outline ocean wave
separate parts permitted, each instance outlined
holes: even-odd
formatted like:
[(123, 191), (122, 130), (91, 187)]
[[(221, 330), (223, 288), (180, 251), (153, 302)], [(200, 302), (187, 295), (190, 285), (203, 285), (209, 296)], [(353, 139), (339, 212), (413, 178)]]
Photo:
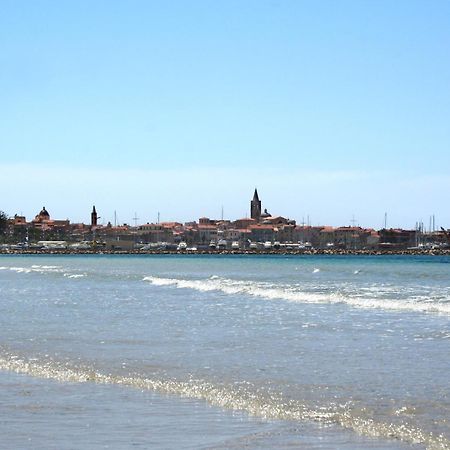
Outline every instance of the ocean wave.
[(6, 266), (2, 266), (1, 265), (0, 270), (8, 271), (6, 270), (12, 271), (18, 273), (30, 273), (34, 270), (30, 267), (22, 267)]
[[(243, 281), (212, 277), (205, 279), (182, 279), (147, 276), (142, 279), (157, 286), (165, 286), (186, 289), (191, 289), (202, 292), (216, 291), (231, 295), (247, 295), (272, 300), (283, 300), (293, 302), (319, 304), (317, 303), (344, 304), (357, 308), (420, 312), (431, 313), (450, 314), (450, 299), (442, 299), (434, 300), (424, 296), (412, 296), (408, 298), (397, 299), (393, 298), (376, 298), (377, 287), (371, 288), (371, 297), (359, 291), (354, 293), (338, 291), (334, 292), (317, 292), (302, 290), (301, 286), (258, 282), (247, 280)], [(391, 293), (395, 296), (395, 292), (391, 289)], [(399, 288), (398, 293), (401, 293)]]
[(65, 269), (61, 266), (51, 265), (32, 265), (28, 267), (5, 266), (1, 266), (0, 270), (7, 270), (18, 273), (31, 274), (29, 273), (48, 274), (61, 274), (65, 277), (71, 279), (75, 279), (84, 277), (87, 275), (84, 273), (72, 273)]
[(352, 407), (350, 402), (343, 404), (334, 403), (313, 408), (297, 400), (285, 399), (280, 395), (254, 388), (251, 383), (237, 382), (230, 385), (215, 384), (207, 381), (192, 378), (186, 381), (158, 378), (151, 378), (135, 375), (124, 376), (102, 373), (91, 368), (71, 367), (66, 363), (47, 361), (40, 362), (35, 358), (29, 360), (10, 354), (0, 355), (0, 369), (39, 378), (52, 379), (60, 382), (81, 383), (91, 382), (101, 384), (117, 385), (204, 401), (213, 406), (226, 409), (243, 411), (262, 418), (295, 421), (313, 421), (325, 424), (336, 424), (367, 436), (395, 439), (417, 444), (424, 444), (430, 449), (450, 449), (450, 441), (444, 436), (426, 432), (404, 421), (388, 422), (377, 420), (369, 415), (362, 415), (361, 409)]
[(56, 273), (63, 272), (62, 266), (39, 265), (33, 265), (29, 267), (4, 266), (0, 267), (0, 270), (9, 270), (18, 273)]

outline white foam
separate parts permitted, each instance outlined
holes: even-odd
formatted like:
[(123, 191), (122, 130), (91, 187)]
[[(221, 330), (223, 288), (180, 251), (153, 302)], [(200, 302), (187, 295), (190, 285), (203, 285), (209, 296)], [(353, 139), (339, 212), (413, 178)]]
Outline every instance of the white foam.
[(136, 375), (122, 376), (102, 373), (94, 369), (70, 367), (66, 364), (54, 362), (39, 362), (35, 359), (26, 360), (17, 356), (7, 354), (0, 357), (0, 370), (5, 370), (40, 378), (51, 379), (61, 382), (80, 383), (88, 382), (102, 384), (118, 385), (143, 390), (147, 390), (205, 401), (211, 405), (227, 409), (243, 411), (255, 416), (271, 419), (295, 421), (314, 421), (325, 424), (336, 424), (367, 436), (397, 439), (416, 444), (423, 444), (432, 449), (450, 449), (450, 441), (442, 435), (438, 436), (426, 432), (405, 422), (395, 423), (383, 422), (366, 415), (362, 415), (363, 411), (359, 408), (353, 408), (350, 402), (342, 404), (331, 403), (320, 406), (312, 407), (298, 400), (288, 400), (272, 392), (254, 388), (247, 382), (230, 385), (216, 384), (203, 380), (191, 379), (184, 381), (169, 379), (146, 378)]
[(32, 266), (32, 271), (40, 273), (45, 273), (50, 272), (48, 273), (57, 272), (63, 272), (63, 269), (59, 266), (48, 266), (42, 265), (44, 266)]
[(10, 266), (8, 267), (4, 266), (0, 267), (0, 270), (9, 270), (18, 273), (27, 273), (25, 274), (33, 273), (46, 274), (50, 273), (55, 274), (61, 274), (65, 277), (71, 279), (81, 278), (86, 276), (86, 274), (80, 274), (67, 272), (62, 266), (52, 265), (35, 265), (35, 264), (28, 267), (18, 267)]
[[(243, 294), (272, 300), (276, 299), (302, 303), (313, 303), (346, 304), (356, 308), (390, 310), (450, 314), (450, 298), (446, 302), (430, 301), (429, 297), (421, 298), (417, 296), (405, 299), (376, 298), (377, 291), (375, 286), (370, 292), (373, 296), (363, 296), (349, 293), (335, 292), (324, 293), (301, 290), (301, 286), (281, 285), (271, 284), (246, 280), (242, 281), (221, 278), (211, 279), (191, 280), (148, 276), (143, 279), (157, 286), (172, 286), (178, 288), (191, 289), (203, 292), (219, 291), (231, 295)], [(390, 294), (395, 295), (395, 290)]]
[(7, 267), (1, 267), (2, 270), (8, 270), (13, 271), (17, 273), (48, 273), (61, 272), (63, 271), (60, 266), (49, 266), (33, 265), (29, 267), (17, 267), (13, 266)]
[(314, 268), (313, 273), (317, 273), (321, 271), (320, 270), (319, 268)]
[(32, 269), (31, 268), (21, 267), (9, 267), (9, 270), (14, 271), (18, 273), (31, 273), (32, 271)]

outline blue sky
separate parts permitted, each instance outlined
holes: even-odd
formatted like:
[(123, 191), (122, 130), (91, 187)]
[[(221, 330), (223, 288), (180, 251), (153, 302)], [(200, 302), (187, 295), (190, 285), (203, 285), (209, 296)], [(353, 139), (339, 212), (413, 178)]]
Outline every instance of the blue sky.
[(120, 221), (130, 223), (135, 211), (142, 222), (155, 221), (159, 210), (162, 220), (191, 220), (203, 215), (220, 217), (222, 205), (227, 218), (245, 217), (255, 185), (268, 211), (315, 224), (348, 225), (353, 217), (361, 226), (381, 227), (387, 211), (389, 226), (413, 227), (418, 219), (428, 224), (430, 214), (435, 214), (437, 224), (450, 227), (448, 196), (450, 189), (450, 5), (448, 1), (223, 1), (81, 1), (71, 2), (1, 0), (0, 7), (0, 168), (2, 175), (0, 208), (10, 214), (23, 213), (30, 219), (44, 204), (53, 217), (87, 222), (93, 203), (104, 221), (112, 220), (115, 209)]

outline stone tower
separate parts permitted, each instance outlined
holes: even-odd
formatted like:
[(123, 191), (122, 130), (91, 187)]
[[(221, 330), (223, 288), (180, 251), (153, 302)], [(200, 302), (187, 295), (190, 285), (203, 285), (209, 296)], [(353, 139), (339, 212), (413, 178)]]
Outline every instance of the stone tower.
[(251, 218), (256, 220), (258, 222), (260, 221), (261, 215), (261, 200), (260, 202), (258, 195), (256, 187), (255, 189), (253, 198), (251, 202)]
[(91, 215), (91, 227), (97, 226), (97, 213), (94, 204), (93, 209)]

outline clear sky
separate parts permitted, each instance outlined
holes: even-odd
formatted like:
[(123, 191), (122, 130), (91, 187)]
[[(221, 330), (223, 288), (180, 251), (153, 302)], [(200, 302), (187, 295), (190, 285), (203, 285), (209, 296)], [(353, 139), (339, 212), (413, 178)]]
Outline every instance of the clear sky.
[(309, 1), (244, 0), (208, 1), (93, 0), (83, 1), (0, 0), (0, 208), (9, 214), (24, 213), (29, 220), (45, 205), (53, 218), (88, 222), (93, 203), (104, 221), (113, 220), (115, 209), (120, 222), (132, 223), (135, 212), (142, 223), (160, 219), (187, 221), (204, 215), (219, 219), (223, 205), (225, 218), (246, 217), (255, 186), (268, 212), (316, 224), (349, 225), (353, 216), (358, 225), (381, 228), (387, 211), (389, 226), (413, 227), (419, 219), (428, 226), (430, 214), (436, 214), (436, 225), (450, 227), (450, 1), (401, 0)]

